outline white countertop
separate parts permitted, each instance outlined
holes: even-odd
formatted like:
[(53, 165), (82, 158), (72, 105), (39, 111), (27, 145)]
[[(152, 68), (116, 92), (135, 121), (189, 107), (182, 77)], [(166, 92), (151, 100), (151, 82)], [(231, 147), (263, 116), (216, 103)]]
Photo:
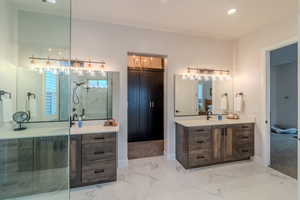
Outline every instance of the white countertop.
[(175, 122), (185, 127), (190, 127), (207, 126), (225, 125), (243, 124), (251, 123), (255, 123), (255, 119), (253, 118), (241, 118), (243, 119), (233, 120), (229, 119), (217, 120), (216, 119), (206, 120), (195, 119), (185, 120), (176, 119)]
[(83, 121), (83, 128), (78, 128), (75, 124), (70, 130), (69, 126), (69, 122), (58, 122), (32, 123), (24, 124), (27, 128), (26, 130), (18, 131), (14, 131), (15, 125), (11, 123), (0, 123), (0, 140), (14, 139), (27, 138), (38, 137), (61, 136), (68, 136), (69, 134), (74, 135), (90, 134), (101, 133), (118, 132), (120, 127), (103, 126), (103, 121)]
[(101, 124), (97, 124), (99, 125), (91, 125), (83, 126), (82, 128), (74, 127), (71, 128), (71, 135), (79, 135), (88, 134), (105, 133), (118, 132), (119, 130), (119, 126), (114, 127), (112, 126), (104, 126)]

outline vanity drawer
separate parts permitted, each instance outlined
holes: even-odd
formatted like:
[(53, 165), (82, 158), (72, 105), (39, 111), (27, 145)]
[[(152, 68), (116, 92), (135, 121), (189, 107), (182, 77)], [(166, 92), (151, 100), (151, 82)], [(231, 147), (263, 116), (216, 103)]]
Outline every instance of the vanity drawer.
[(116, 140), (116, 133), (98, 133), (100, 134), (95, 134), (83, 135), (82, 138), (82, 144), (87, 144), (100, 143), (115, 142)]
[(236, 158), (239, 159), (243, 159), (248, 158), (252, 156), (252, 152), (253, 152), (251, 148), (250, 149), (250, 145), (243, 145), (239, 146), (236, 150)]
[(212, 144), (212, 140), (211, 133), (209, 132), (205, 132), (201, 134), (190, 134), (189, 137), (189, 149), (190, 151), (197, 150), (206, 149), (210, 149)]
[(89, 165), (85, 166), (83, 166), (82, 173), (82, 183), (85, 184), (98, 183), (102, 182), (115, 181), (116, 179), (116, 161), (114, 160), (110, 160), (112, 161), (99, 161)]
[(99, 143), (89, 144), (83, 145), (82, 151), (83, 159), (83, 165), (85, 165), (96, 161), (107, 160), (111, 160), (115, 159), (116, 155), (116, 146), (115, 142), (107, 142), (105, 143)]
[(252, 124), (239, 124), (241, 125), (237, 125), (236, 128), (240, 131), (253, 131), (254, 129), (254, 125)]
[(189, 154), (189, 167), (196, 167), (206, 165), (208, 165), (212, 163), (212, 151), (209, 149), (205, 149), (207, 150), (202, 150), (190, 151)]
[(196, 127), (194, 128), (189, 128), (189, 134), (197, 135), (198, 134), (203, 134), (210, 133), (211, 131), (211, 127)]

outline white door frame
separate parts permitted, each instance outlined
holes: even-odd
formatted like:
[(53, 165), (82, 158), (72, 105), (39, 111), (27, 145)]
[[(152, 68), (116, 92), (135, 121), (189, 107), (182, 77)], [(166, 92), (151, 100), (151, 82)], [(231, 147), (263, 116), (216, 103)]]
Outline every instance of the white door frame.
[[(261, 124), (264, 126), (265, 134), (263, 134), (263, 161), (264, 165), (268, 167), (270, 164), (271, 143), (270, 138), (270, 102), (270, 52), (277, 49), (294, 44), (298, 42), (298, 39), (299, 38), (295, 37), (288, 40), (281, 42), (269, 47), (262, 50), (262, 63), (264, 67), (263, 69), (262, 78), (262, 102), (263, 110), (265, 110), (261, 119)], [(298, 115), (300, 114), (299, 111), (299, 107), (300, 105), (298, 103)], [(298, 69), (298, 80), (300, 76)], [(300, 93), (298, 91), (298, 97)], [(266, 120), (269, 123), (265, 123)], [(300, 124), (299, 121), (298, 124)], [(299, 91), (299, 86), (298, 89)]]

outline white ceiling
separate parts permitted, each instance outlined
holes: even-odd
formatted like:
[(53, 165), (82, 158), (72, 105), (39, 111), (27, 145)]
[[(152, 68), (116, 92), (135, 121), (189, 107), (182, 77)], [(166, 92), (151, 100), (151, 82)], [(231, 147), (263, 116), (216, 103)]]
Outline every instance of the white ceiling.
[[(73, 11), (73, 15), (78, 18), (82, 18), (120, 24), (124, 24), (139, 27), (197, 35), (206, 35), (216, 37), (234, 38), (239, 37), (247, 33), (255, 30), (262, 26), (287, 18), (297, 17), (297, 0), (83, 0), (73, 0), (72, 5)], [(227, 11), (231, 8), (237, 8), (238, 12), (232, 16), (228, 16)]]
[[(128, 25), (136, 27), (167, 31), (195, 35), (223, 38), (231, 39), (240, 37), (245, 34), (256, 30), (265, 25), (288, 19), (292, 19), (297, 17), (297, 0), (72, 0), (72, 18), (86, 19), (96, 21)], [(46, 13), (55, 9), (59, 12), (67, 12), (69, 7), (68, 0), (57, 0), (57, 5), (41, 3), (41, 0), (26, 0), (27, 7), (35, 8), (40, 10), (44, 9)], [(228, 17), (227, 12), (230, 8), (237, 8), (238, 12), (234, 15)], [(25, 0), (14, 0), (25, 7)]]

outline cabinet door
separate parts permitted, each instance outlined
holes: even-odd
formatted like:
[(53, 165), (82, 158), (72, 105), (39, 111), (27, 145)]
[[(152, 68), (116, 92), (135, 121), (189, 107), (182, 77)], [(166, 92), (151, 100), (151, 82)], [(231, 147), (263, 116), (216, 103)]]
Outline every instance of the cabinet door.
[(222, 162), (223, 160), (223, 142), (224, 128), (220, 128), (214, 127), (212, 130), (212, 140), (213, 158), (213, 162), (215, 163)]
[(69, 177), (68, 172), (68, 136), (53, 136), (49, 137), (39, 137), (34, 139), (34, 162), (33, 185), (33, 189), (34, 193), (50, 192), (68, 188)]
[(15, 198), (20, 196), (29, 195), (33, 194), (32, 188), (33, 186), (33, 182), (32, 178), (33, 172), (33, 138), (27, 139), (5, 140), (0, 140), (0, 199)]
[(235, 140), (236, 138), (236, 128), (234, 127), (229, 127), (224, 129), (224, 133), (223, 148), (223, 155), (224, 161), (231, 161), (236, 160), (236, 149), (237, 145)]
[(148, 136), (152, 139), (163, 139), (163, 121), (164, 115), (163, 111), (164, 107), (164, 89), (163, 85), (164, 79), (164, 72), (162, 71), (151, 71), (146, 73), (150, 74), (149, 75), (150, 79), (149, 81), (150, 89), (150, 119), (151, 126), (150, 127), (150, 136)]
[(78, 136), (71, 136), (70, 145), (70, 186), (73, 187), (80, 186), (81, 184), (81, 175), (82, 173), (81, 168), (82, 152), (81, 137), (80, 135)]
[(152, 123), (151, 104), (151, 99), (152, 85), (153, 77), (150, 71), (142, 71), (140, 74), (141, 81), (140, 84), (140, 90), (141, 88), (140, 95), (140, 105), (139, 109), (140, 119), (139, 117), (140, 125), (140, 130), (141, 136), (142, 136), (140, 141), (147, 140), (151, 140), (152, 138), (152, 126), (151, 121)]
[(143, 135), (139, 128), (139, 122), (140, 114), (139, 110), (140, 106), (140, 72), (136, 70), (129, 70), (128, 73), (128, 140), (129, 142), (133, 142), (144, 136)]

